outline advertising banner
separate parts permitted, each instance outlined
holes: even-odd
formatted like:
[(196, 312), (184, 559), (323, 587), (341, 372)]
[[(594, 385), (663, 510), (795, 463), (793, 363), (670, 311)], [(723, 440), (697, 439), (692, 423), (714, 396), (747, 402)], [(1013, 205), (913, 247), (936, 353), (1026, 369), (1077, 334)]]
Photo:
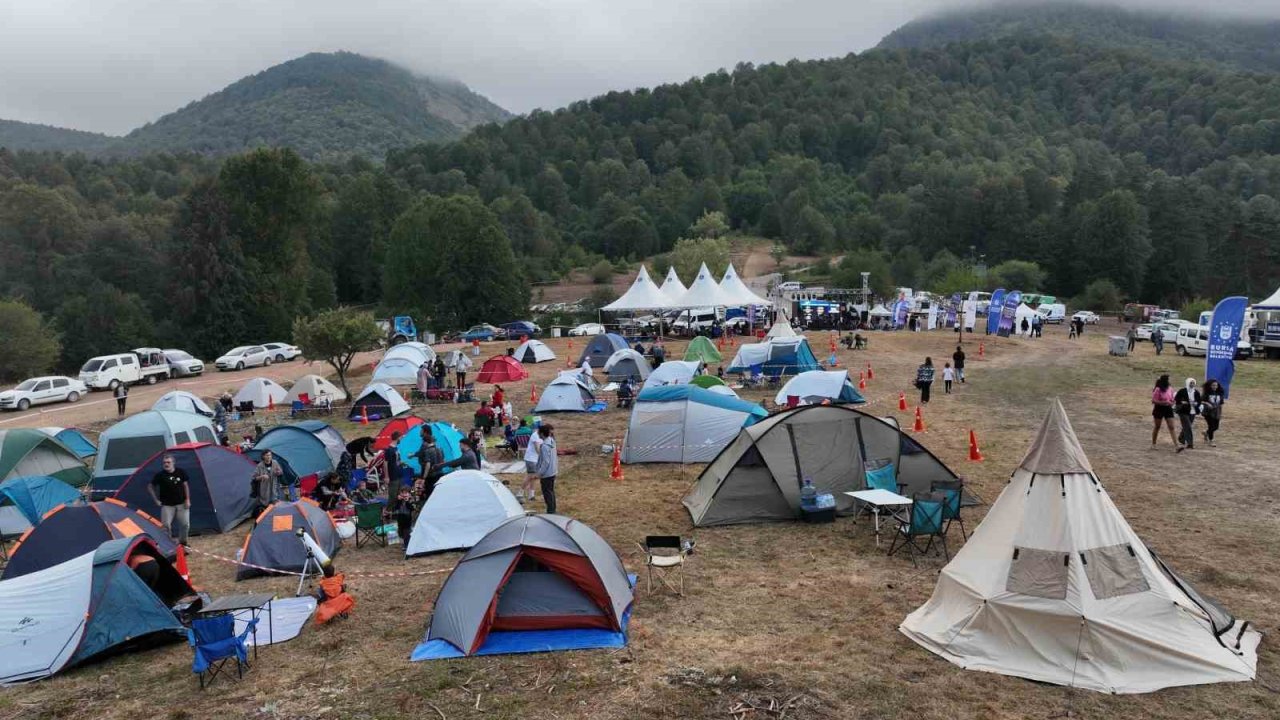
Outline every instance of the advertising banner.
[(1017, 309), (1021, 301), (1021, 291), (1014, 291), (1006, 294), (999, 312), (998, 329), (997, 334), (1001, 337), (1009, 337), (1014, 331), (1014, 325), (1017, 313)]
[(1216, 379), (1222, 386), (1224, 396), (1229, 396), (1230, 385), (1234, 374), (1234, 358), (1241, 335), (1248, 300), (1244, 297), (1226, 297), (1218, 303), (1213, 312), (1206, 355), (1205, 379)]
[(986, 316), (987, 323), (986, 334), (993, 334), (997, 332), (999, 325), (1006, 291), (1002, 288), (998, 288), (992, 293)]

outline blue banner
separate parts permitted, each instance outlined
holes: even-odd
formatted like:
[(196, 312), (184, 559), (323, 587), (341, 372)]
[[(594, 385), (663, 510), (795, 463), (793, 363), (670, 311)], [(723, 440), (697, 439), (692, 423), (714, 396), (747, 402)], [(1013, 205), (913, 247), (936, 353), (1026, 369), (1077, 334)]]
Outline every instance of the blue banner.
[(1001, 337), (1008, 337), (1012, 334), (1016, 334), (1014, 327), (1018, 307), (1021, 302), (1021, 291), (1014, 291), (1006, 294), (1001, 308), (999, 312), (999, 321), (997, 334)]
[(1234, 373), (1234, 359), (1243, 328), (1245, 313), (1248, 302), (1247, 298), (1236, 296), (1225, 298), (1218, 303), (1213, 311), (1206, 354), (1205, 383), (1210, 379), (1217, 380), (1222, 386), (1224, 397), (1228, 396), (1230, 386)]
[(961, 293), (957, 292), (953, 296), (947, 311), (945, 323), (945, 327), (950, 328), (956, 327), (957, 323), (957, 311), (961, 302)]
[(986, 330), (987, 334), (992, 334), (997, 331), (1002, 310), (1005, 293), (1005, 289), (999, 288), (992, 293), (987, 312), (987, 326)]
[(909, 300), (900, 299), (896, 304), (894, 310), (894, 327), (899, 328), (907, 325), (908, 314), (910, 306)]

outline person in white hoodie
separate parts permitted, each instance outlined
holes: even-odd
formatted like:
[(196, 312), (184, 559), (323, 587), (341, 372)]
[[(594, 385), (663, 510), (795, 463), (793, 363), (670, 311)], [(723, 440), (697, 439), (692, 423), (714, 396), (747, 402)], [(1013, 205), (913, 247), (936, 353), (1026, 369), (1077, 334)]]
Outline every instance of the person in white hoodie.
[[(534, 500), (535, 496), (534, 484), (537, 479), (537, 475), (535, 471), (541, 446), (543, 441), (538, 431), (534, 429), (530, 434), (523, 458), (525, 464), (526, 476), (521, 488), (515, 497), (522, 502), (527, 499)], [(517, 438), (526, 428), (522, 418), (521, 428), (516, 431)]]
[(539, 427), (538, 432), (542, 439), (539, 449), (535, 472), (539, 478), (547, 514), (555, 514), (557, 506), (555, 487), (555, 482), (558, 471), (558, 460), (556, 443), (554, 437), (554, 427), (549, 424), (544, 424)]

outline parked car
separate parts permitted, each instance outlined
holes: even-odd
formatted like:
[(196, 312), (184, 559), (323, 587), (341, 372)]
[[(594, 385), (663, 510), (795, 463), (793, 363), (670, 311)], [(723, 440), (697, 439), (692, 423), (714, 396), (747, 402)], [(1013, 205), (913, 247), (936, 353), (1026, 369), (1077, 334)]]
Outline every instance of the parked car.
[(517, 340), (523, 336), (530, 338), (537, 337), (541, 331), (541, 327), (530, 321), (512, 321), (501, 326), (505, 337), (508, 341)]
[[(1178, 354), (1185, 356), (1203, 356), (1207, 354), (1209, 339), (1210, 327), (1204, 325), (1186, 324), (1179, 328), (1175, 344)], [(1254, 357), (1253, 345), (1243, 338), (1238, 341), (1234, 359), (1248, 359)]]
[(1052, 324), (1059, 324), (1064, 323), (1066, 306), (1061, 303), (1042, 303), (1036, 308), (1036, 312), (1041, 315), (1045, 323)]
[(183, 350), (177, 349), (165, 349), (164, 353), (169, 365), (169, 378), (198, 376), (202, 374), (204, 369), (204, 363)]
[(607, 331), (602, 324), (596, 323), (586, 323), (573, 327), (568, 332), (568, 336), (572, 337), (585, 336), (590, 336), (603, 334)]
[(214, 362), (219, 371), (236, 370), (241, 370), (246, 367), (267, 366), (272, 363), (272, 358), (268, 353), (265, 347), (259, 345), (255, 346), (239, 346), (229, 351)]
[(1176, 343), (1179, 330), (1184, 324), (1180, 321), (1174, 321), (1172, 322), (1166, 322), (1150, 323), (1138, 326), (1137, 333), (1137, 339), (1140, 341), (1150, 341), (1154, 332), (1159, 331), (1162, 335), (1163, 342), (1167, 344)]
[(480, 324), (471, 327), (461, 335), (461, 340), (468, 342), (475, 340), (484, 341), (490, 341), (503, 334), (501, 329), (489, 324)]
[(265, 343), (263, 346), (274, 361), (279, 362), (292, 361), (301, 355), (301, 351), (297, 346), (285, 343), (272, 342), (274, 343)]
[(48, 376), (27, 379), (12, 389), (0, 393), (0, 409), (24, 411), (33, 405), (60, 402), (75, 402), (88, 393), (88, 387), (79, 380), (63, 376)]
[(779, 291), (798, 291), (804, 288), (800, 282), (794, 281), (781, 282), (776, 286)]
[(1073, 321), (1077, 320), (1082, 321), (1086, 324), (1097, 324), (1100, 320), (1100, 316), (1091, 311), (1078, 311), (1071, 316)]
[(169, 377), (169, 366), (163, 351), (158, 348), (138, 348), (130, 352), (93, 357), (83, 365), (78, 376), (79, 381), (85, 384), (90, 390), (113, 390), (120, 384), (128, 385), (143, 382), (150, 384)]

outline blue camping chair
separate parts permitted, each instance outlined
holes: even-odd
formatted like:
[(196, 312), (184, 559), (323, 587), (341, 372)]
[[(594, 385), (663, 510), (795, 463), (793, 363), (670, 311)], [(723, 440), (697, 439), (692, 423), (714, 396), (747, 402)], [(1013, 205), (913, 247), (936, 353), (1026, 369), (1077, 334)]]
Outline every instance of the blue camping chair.
[(944, 496), (943, 518), (946, 523), (944, 534), (949, 531), (950, 526), (954, 522), (959, 524), (962, 534), (962, 538), (967, 540), (967, 533), (961, 515), (964, 483), (962, 479), (944, 481), (932, 481), (930, 488), (931, 492), (938, 493)]
[[(901, 522), (888, 553), (890, 556), (903, 547), (908, 548), (914, 566), (918, 566), (916, 555), (925, 556), (932, 548), (936, 538), (944, 551), (944, 557), (949, 560), (949, 553), (946, 543), (944, 512), (946, 497), (943, 493), (917, 493), (913, 497), (909, 518)], [(929, 538), (922, 548), (919, 543), (925, 538)]]
[(306, 405), (300, 400), (294, 400), (291, 404), (290, 416), (293, 417), (304, 413), (306, 409)]
[(255, 629), (258, 619), (254, 618), (249, 621), (244, 632), (238, 636), (234, 634), (235, 618), (231, 613), (208, 617), (194, 618), (188, 631), (188, 640), (194, 652), (193, 672), (199, 675), (202, 690), (220, 674), (227, 662), (235, 660), (238, 677), (243, 678), (243, 668), (248, 666), (248, 653), (245, 641), (249, 634)]

